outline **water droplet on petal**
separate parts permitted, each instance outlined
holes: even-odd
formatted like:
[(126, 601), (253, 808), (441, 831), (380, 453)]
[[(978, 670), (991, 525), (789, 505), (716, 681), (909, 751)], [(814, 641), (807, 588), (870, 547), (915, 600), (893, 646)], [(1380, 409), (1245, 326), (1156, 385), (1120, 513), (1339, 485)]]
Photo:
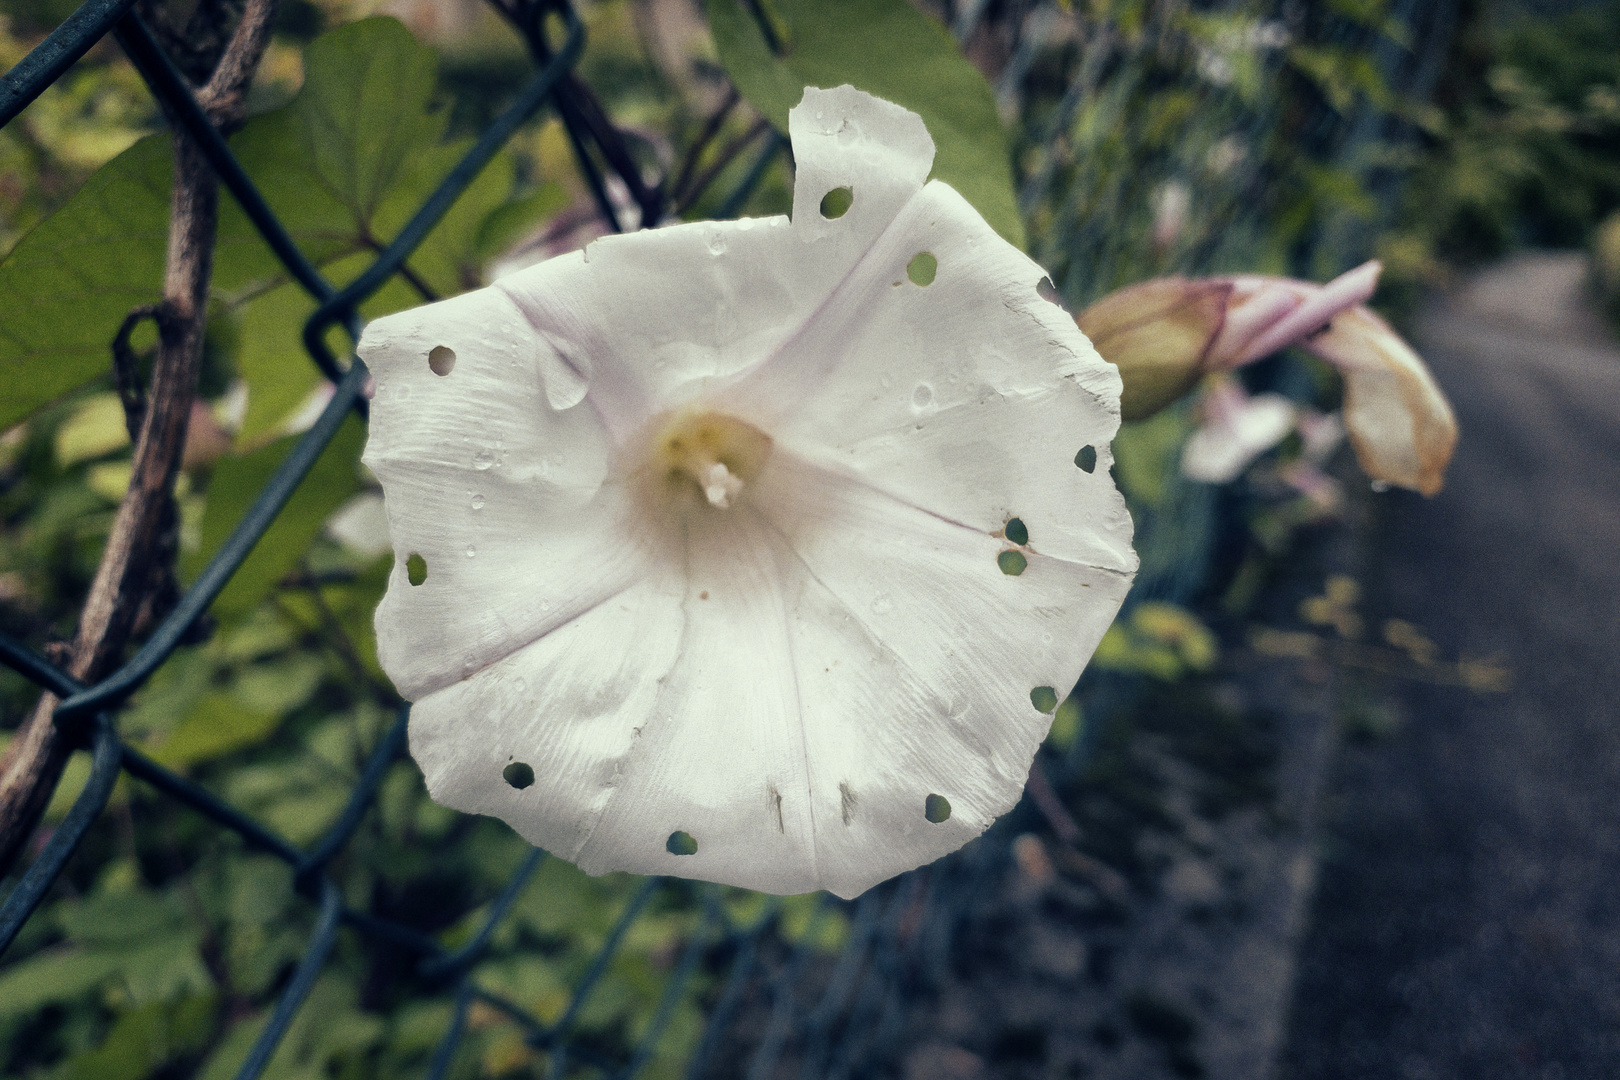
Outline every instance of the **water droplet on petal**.
[(484, 495), (475, 493), (472, 497), (471, 504), (472, 509), (476, 511), (480, 510), (484, 507), (486, 500)]
[(889, 612), (893, 607), (893, 603), (891, 598), (888, 594), (884, 593), (876, 596), (872, 602), (871, 606), (874, 613), (881, 614)]
[(727, 241), (722, 233), (717, 232), (710, 236), (707, 242), (707, 248), (712, 255), (718, 256), (726, 252), (727, 248)]
[(473, 460), (473, 464), (474, 468), (480, 471), (488, 470), (494, 465), (496, 458), (495, 451), (488, 449), (484, 449), (475, 453)]
[(466, 555), (469, 559), (475, 557), (476, 553), (475, 547), (473, 545), (469, 545), (466, 550)]
[(934, 391), (930, 383), (922, 382), (915, 387), (912, 394), (911, 403), (914, 411), (921, 411), (926, 409), (934, 402)]

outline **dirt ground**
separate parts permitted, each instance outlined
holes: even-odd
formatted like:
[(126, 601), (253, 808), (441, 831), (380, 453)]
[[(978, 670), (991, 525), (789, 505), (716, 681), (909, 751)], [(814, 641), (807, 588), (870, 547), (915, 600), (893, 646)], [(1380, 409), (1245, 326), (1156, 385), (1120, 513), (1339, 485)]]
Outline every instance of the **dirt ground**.
[(1442, 648), (1505, 656), (1514, 673), (1509, 692), (1481, 696), (1410, 682), (1390, 687), (1399, 727), (1379, 739), (1345, 745), (1326, 809), (1321, 886), (1303, 951), (1288, 1044), (1278, 1075), (1288, 1080), (1620, 1077), (1620, 350), (1585, 304), (1578, 255), (1527, 255), (1485, 273), (1421, 321), (1419, 346), (1456, 406), (1463, 434), (1446, 489), (1432, 501), (1395, 492), (1385, 497), (1369, 550), (1371, 606), (1419, 621)]

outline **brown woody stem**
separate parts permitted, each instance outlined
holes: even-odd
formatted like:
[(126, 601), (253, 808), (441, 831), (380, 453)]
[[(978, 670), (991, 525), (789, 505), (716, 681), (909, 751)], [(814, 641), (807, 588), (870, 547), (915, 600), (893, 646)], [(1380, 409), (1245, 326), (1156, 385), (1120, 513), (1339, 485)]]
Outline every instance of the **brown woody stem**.
[[(163, 298), (153, 313), (160, 332), (151, 383), (139, 418), (130, 485), (120, 505), (79, 622), (66, 667), (75, 678), (90, 683), (107, 674), (122, 656), (140, 611), (167, 576), (167, 561), (172, 559), (173, 485), (179, 469), (201, 361), (218, 207), (218, 180), (193, 140), (175, 124), (175, 171)], [(46, 807), (72, 750), (80, 743), (83, 724), (59, 724), (53, 715), (59, 700), (45, 693), (0, 760), (0, 874), (9, 868)], [(271, 33), (276, 0), (250, 0), (211, 77), (196, 96), (215, 124), (228, 125), (239, 119), (246, 90)], [(128, 372), (119, 371), (121, 390)]]

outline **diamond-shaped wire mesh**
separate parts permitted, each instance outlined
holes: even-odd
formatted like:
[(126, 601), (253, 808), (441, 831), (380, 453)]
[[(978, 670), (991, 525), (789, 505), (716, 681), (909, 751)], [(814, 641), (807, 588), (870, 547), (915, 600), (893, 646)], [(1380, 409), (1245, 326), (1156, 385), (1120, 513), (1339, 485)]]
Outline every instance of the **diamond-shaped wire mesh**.
[[(454, 951), (409, 925), (348, 905), (327, 870), (371, 809), (388, 768), (404, 751), (408, 706), (374, 747), (336, 823), (307, 850), (121, 740), (114, 717), (201, 619), (353, 410), (364, 414), (366, 369), (356, 357), (341, 363), (326, 345), (325, 331), (338, 324), (358, 339), (358, 305), (388, 281), (506, 141), (550, 102), (568, 128), (582, 175), (607, 220), (618, 227), (601, 170), (583, 148), (592, 134), (570, 107), (565, 82), (583, 50), (584, 29), (566, 0), (525, 0), (513, 7), (538, 70), (368, 269), (340, 290), (296, 246), (129, 0), (89, 0), (0, 81), (0, 125), (6, 124), (108, 32), (114, 34), (172, 121), (184, 127), (292, 278), (319, 305), (302, 330), (310, 358), (335, 385), (333, 396), (184, 598), (125, 665), (92, 686), (83, 686), (19, 643), (0, 635), (0, 660), (61, 699), (56, 718), (87, 717), (92, 766), (82, 793), (0, 907), (0, 953), (43, 902), (124, 772), (293, 868), (297, 890), (316, 911), (306, 946), (237, 1076), (261, 1075), (347, 927), (370, 947), (408, 954), (423, 994), (452, 994), (455, 1011), (426, 1074), (436, 1079), (451, 1071), (475, 1002), (509, 1017), (547, 1057), (547, 1075), (633, 1076), (647, 1063), (703, 964), (721, 973), (706, 1001), (707, 1023), (687, 1066), (687, 1075), (842, 1077), (861, 1074), (890, 1057), (916, 999), (943, 976), (954, 929), (1006, 855), (995, 838), (873, 890), (849, 906), (824, 897), (816, 920), (838, 909), (850, 926), (844, 948), (831, 959), (813, 948), (814, 925), (790, 943), (778, 933), (775, 901), (744, 926), (731, 922), (715, 888), (700, 891), (701, 919), (672, 960), (655, 1011), (628, 1053), (611, 1054), (578, 1037), (577, 1022), (633, 925), (670, 883), (648, 878), (630, 898), (553, 1021), (479, 984), (472, 968), (547, 855), (535, 850), (488, 908), (482, 927)], [(1212, 153), (1213, 145), (1177, 146), (1147, 172), (1123, 175), (1085, 134), (1124, 116), (1145, 63), (1115, 42), (1091, 41), (1091, 61), (1078, 62), (1035, 135), (1020, 201), (1024, 213), (1041, 216), (1048, 237), (1034, 249), (1067, 300), (1078, 303), (1149, 271), (1121, 242), (1121, 217), (1150, 209), (1140, 193), (1177, 172), (1179, 157)], [(1215, 529), (1211, 489), (1180, 484), (1156, 517), (1143, 523), (1144, 570), (1137, 595), (1184, 599), (1201, 581)], [(1171, 270), (1240, 265), (1259, 226), (1236, 182), (1213, 212), (1224, 215), (1222, 232)], [(1030, 79), (1056, 12), (1030, 5), (997, 92), (1005, 103)], [(1249, 130), (1257, 143), (1274, 119), (1269, 105), (1242, 109), (1229, 99), (1204, 131)], [(773, 135), (720, 214), (738, 212), (786, 141)], [(1129, 687), (1098, 680), (1090, 688), (1086, 705), (1091, 724), (1129, 699)], [(987, 5), (967, 3), (954, 26), (959, 40), (972, 34)], [(605, 147), (607, 169), (635, 195), (647, 193)], [(1336, 154), (1351, 158), (1377, 131), (1357, 129)], [(560, 16), (565, 40), (554, 46), (545, 29), (548, 16)], [(1072, 776), (1084, 753), (1084, 743), (1057, 764)], [(1433, 68), (1416, 71), (1408, 81), (1424, 93)], [(1080, 107), (1093, 111), (1091, 124), (1075, 124)], [(1450, 15), (1432, 19), (1445, 36)]]

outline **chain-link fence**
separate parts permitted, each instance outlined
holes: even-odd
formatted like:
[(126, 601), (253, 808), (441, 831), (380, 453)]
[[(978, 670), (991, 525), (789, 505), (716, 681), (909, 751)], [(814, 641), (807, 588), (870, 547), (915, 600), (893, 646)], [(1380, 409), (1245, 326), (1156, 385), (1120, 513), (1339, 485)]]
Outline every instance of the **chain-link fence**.
[[(283, 1040), (345, 929), (367, 948), (405, 955), (422, 994), (451, 995), (455, 1009), (426, 1075), (440, 1078), (452, 1069), (475, 1003), (505, 1015), (545, 1057), (547, 1075), (633, 1076), (646, 1064), (705, 969), (705, 1027), (686, 1065), (687, 1075), (843, 1077), (868, 1073), (888, 1060), (912, 1021), (909, 1010), (945, 972), (955, 926), (1006, 858), (1005, 827), (947, 860), (892, 881), (848, 905), (825, 897), (815, 917), (847, 919), (845, 943), (836, 956), (816, 949), (814, 928), (782, 935), (775, 901), (742, 925), (729, 915), (720, 890), (650, 878), (635, 891), (550, 1022), (474, 978), (473, 967), (547, 855), (535, 850), (489, 906), (481, 927), (454, 950), (413, 926), (349, 904), (327, 870), (371, 812), (389, 767), (404, 751), (408, 706), (375, 745), (336, 823), (310, 847), (299, 847), (194, 781), (154, 761), (120, 737), (117, 714), (195, 628), (352, 412), (365, 413), (366, 368), (354, 357), (342, 363), (327, 346), (326, 331), (338, 325), (359, 339), (359, 305), (391, 279), (512, 135), (549, 105), (565, 127), (579, 172), (608, 228), (621, 228), (610, 187), (626, 192), (649, 224), (663, 219), (661, 193), (647, 185), (612, 125), (585, 107), (573, 71), (585, 44), (582, 24), (566, 0), (517, 0), (496, 6), (521, 30), (537, 71), (366, 270), (345, 287), (334, 287), (295, 243), (129, 0), (89, 0), (0, 81), (0, 125), (11, 120), (107, 33), (114, 34), (172, 123), (185, 129), (285, 269), (318, 305), (301, 334), (310, 358), (336, 387), (328, 403), (180, 602), (121, 668), (87, 687), (15, 640), (0, 636), (0, 660), (60, 699), (57, 723), (80, 718), (93, 760), (84, 789), (0, 907), (0, 952), (44, 901), (125, 773), (292, 868), (297, 889), (316, 913), (309, 940), (237, 1075), (259, 1077)], [(1166, 264), (1149, 265), (1120, 245), (1121, 215), (1152, 211), (1141, 192), (1245, 129), (1259, 146), (1275, 102), (1227, 102), (1202, 124), (1211, 139), (1166, 150), (1147, 175), (1111, 175), (1098, 123), (1122, 122), (1142, 79), (1151, 80), (1151, 41), (1126, 47), (1100, 31), (1077, 42), (1050, 111), (1031, 126), (1035, 160), (1025, 163), (1021, 209), (1045, 220), (1036, 251), (1069, 301), (1080, 301), (1153, 270), (1230, 267), (1253, 254), (1256, 222), (1241, 162), (1213, 209), (1218, 225)], [(696, 898), (701, 916), (669, 962), (656, 1009), (627, 1050), (610, 1051), (578, 1034), (578, 1021), (637, 919), (657, 902), (661, 889)], [(1140, 594), (1183, 599), (1202, 581), (1216, 521), (1212, 491), (1174, 482), (1174, 490), (1155, 510), (1138, 516), (1145, 556)], [(1032, 81), (1053, 77), (1036, 59), (1061, 24), (1058, 10), (1032, 6), (1016, 20), (998, 93), (1005, 106)], [(720, 208), (721, 217), (738, 213), (787, 143), (773, 134)], [(1087, 693), (1087, 727), (1094, 728), (1131, 697), (1128, 682), (1095, 678)], [(960, 41), (978, 32), (987, 4), (969, 4), (956, 11), (954, 29)], [(1062, 785), (1082, 764), (1086, 741), (1047, 762)], [(1108, 220), (1114, 232), (1091, 234)]]

